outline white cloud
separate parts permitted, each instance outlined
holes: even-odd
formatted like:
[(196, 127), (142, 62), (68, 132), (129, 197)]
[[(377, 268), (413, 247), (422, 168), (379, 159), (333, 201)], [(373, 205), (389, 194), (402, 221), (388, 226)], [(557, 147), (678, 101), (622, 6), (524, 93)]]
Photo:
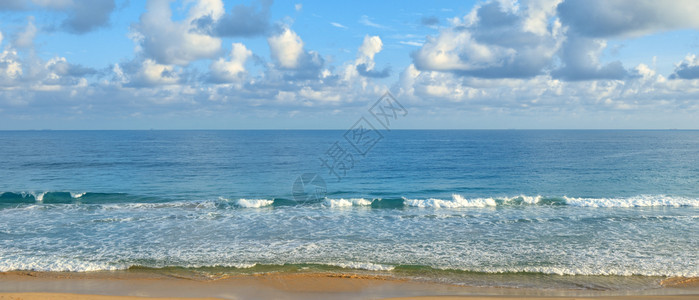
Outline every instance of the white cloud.
[(199, 0), (189, 10), (186, 19), (180, 22), (172, 22), (172, 14), (169, 0), (149, 0), (146, 13), (141, 16), (140, 22), (134, 25), (134, 41), (140, 45), (142, 50), (146, 56), (161, 64), (169, 64), (186, 65), (195, 60), (215, 57), (219, 52), (221, 45), (221, 40), (203, 33), (196, 32), (194, 21), (206, 15), (216, 20), (224, 14), (223, 5), (220, 0)]
[(357, 57), (352, 63), (352, 61), (345, 63), (340, 74), (341, 78), (346, 82), (352, 82), (359, 81), (358, 84), (364, 87), (369, 86), (368, 78), (384, 78), (390, 76), (391, 69), (387, 66), (381, 70), (376, 70), (376, 64), (374, 60), (375, 55), (382, 51), (383, 47), (383, 42), (379, 36), (372, 36), (366, 35), (363, 40), (357, 51)]
[(152, 59), (146, 59), (144, 60), (134, 60), (121, 65), (115, 65), (112, 70), (119, 86), (123, 85), (129, 87), (141, 88), (145, 87), (149, 88), (160, 87), (181, 83), (182, 69), (173, 65), (161, 64)]
[(230, 53), (230, 60), (227, 61), (221, 58), (211, 63), (210, 69), (212, 74), (212, 79), (216, 82), (224, 83), (225, 82), (232, 82), (241, 79), (240, 75), (245, 72), (245, 62), (254, 54), (241, 43), (233, 43), (231, 52)]
[(570, 36), (565, 42), (560, 50), (559, 56), (562, 60), (563, 66), (556, 70), (552, 71), (552, 75), (567, 80), (615, 79), (622, 79), (628, 76), (628, 72), (619, 61), (613, 62), (603, 65), (600, 63), (599, 58), (602, 52), (606, 47), (606, 40), (593, 39), (575, 36)]
[(675, 71), (670, 76), (671, 79), (699, 79), (699, 58), (694, 54), (688, 54), (684, 59), (684, 60), (680, 62), (675, 65)]
[[(558, 13), (563, 23), (568, 26), (573, 33), (592, 38), (625, 37), (633, 37), (660, 31), (688, 28), (699, 29), (699, 6), (695, 0), (674, 0), (670, 2), (650, 0), (618, 0), (614, 1), (600, 0), (567, 0), (557, 7)], [(591, 21), (590, 17), (594, 15), (594, 21)]]
[[(459, 32), (451, 30), (445, 30), (436, 38), (429, 38), (425, 44), (414, 56), (417, 65), (425, 69), (443, 71), (460, 71), (473, 70), (481, 68), (493, 67), (502, 65), (499, 61), (509, 59), (509, 57), (499, 57), (508, 55), (506, 49), (489, 47), (473, 40), (468, 32)], [(509, 56), (515, 52), (510, 51)]]
[[(670, 4), (660, 1), (652, 1), (644, 0), (638, 1), (626, 0), (612, 1), (588, 0), (584, 1), (576, 0), (567, 0), (559, 5), (556, 11), (565, 32), (566, 37), (558, 54), (561, 62), (561, 67), (551, 72), (553, 76), (567, 80), (624, 79), (631, 74), (633, 70), (628, 70), (618, 61), (602, 64), (599, 58), (606, 47), (606, 38), (630, 38), (667, 30), (690, 28), (699, 28), (699, 21), (696, 17), (699, 12), (699, 8), (694, 1), (674, 1)], [(590, 22), (590, 16), (594, 16), (594, 22)]]
[(336, 22), (330, 22), (331, 25), (335, 27), (344, 29), (348, 29), (348, 27)]
[[(54, 57), (46, 61), (34, 54), (25, 55), (19, 54), (13, 45), (8, 45), (0, 54), (0, 110), (8, 114), (2, 118), (11, 117), (15, 118), (23, 115), (31, 119), (35, 117), (41, 119), (46, 112), (63, 111), (62, 106), (76, 100), (72, 95), (77, 95), (89, 87), (86, 78), (98, 73), (93, 69), (69, 63), (65, 57)], [(23, 46), (32, 46), (19, 42)]]
[(23, 73), (21, 64), (17, 55), (17, 52), (11, 49), (6, 49), (0, 53), (0, 86), (11, 87), (15, 82)]
[[(452, 27), (442, 30), (438, 36), (428, 38), (424, 45), (413, 55), (413, 62), (419, 70), (450, 72), (458, 75), (485, 78), (529, 78), (545, 74), (568, 81), (589, 80), (618, 80), (631, 75), (621, 62), (601, 63), (599, 58), (606, 47), (606, 37), (631, 37), (665, 30), (685, 28), (699, 28), (699, 20), (695, 17), (699, 12), (699, 6), (693, 5), (691, 1), (679, 1), (669, 5), (662, 2), (645, 0), (641, 1), (622, 0), (618, 1), (593, 0), (589, 1), (573, 0), (531, 0), (527, 1), (489, 1), (475, 6), (472, 11), (462, 18), (452, 19)], [(595, 16), (594, 22), (590, 22), (590, 16)]]
[[(464, 76), (470, 76), (486, 78), (520, 78), (537, 76), (550, 67), (564, 37), (561, 33), (560, 24), (556, 21), (548, 23), (555, 12), (556, 1), (534, 1), (535, 7), (528, 7), (529, 2), (518, 5), (508, 2), (504, 5), (500, 2), (490, 1), (476, 7), (462, 19), (453, 19), (451, 27), (441, 30), (437, 37), (429, 37), (419, 50), (412, 54), (414, 65), (421, 70), (450, 72)], [(542, 20), (546, 20), (546, 26), (541, 25)]]
[[(510, 78), (496, 79), (459, 76), (453, 72), (421, 71), (411, 65), (402, 71), (398, 82), (394, 88), (396, 96), (414, 108), (443, 113), (457, 112), (497, 111), (500, 117), (510, 114), (529, 115), (569, 116), (572, 114), (598, 117), (604, 115), (612, 116), (623, 111), (623, 115), (633, 118), (643, 115), (674, 114), (679, 111), (699, 111), (699, 104), (695, 101), (699, 88), (699, 79), (687, 80), (668, 80), (646, 64), (640, 64), (633, 68), (629, 77), (624, 80), (563, 81), (548, 75), (541, 75), (529, 78)], [(559, 123), (558, 127), (567, 127)]]
[(374, 65), (374, 56), (382, 50), (383, 44), (379, 36), (372, 36), (366, 35), (361, 46), (359, 47), (358, 54), (358, 58), (357, 63), (364, 63), (370, 65), (370, 70)]
[(358, 51), (358, 57), (355, 63), (355, 68), (358, 73), (364, 77), (383, 78), (390, 76), (390, 68), (387, 67), (380, 71), (376, 70), (375, 67), (374, 56), (381, 51), (383, 47), (383, 43), (378, 36), (370, 36), (366, 35), (364, 40)]
[(340, 101), (341, 97), (338, 93), (332, 91), (322, 90), (314, 90), (307, 86), (305, 86), (298, 93), (301, 97), (312, 100), (324, 102), (328, 101), (331, 102), (336, 102)]
[[(174, 20), (170, 8), (173, 2), (155, 0), (148, 3), (148, 10), (131, 30), (138, 49), (132, 57), (101, 71), (79, 66), (60, 56), (45, 61), (18, 47), (32, 47), (33, 37), (21, 41), (20, 36), (36, 35), (44, 25), (30, 20), (25, 27), (17, 26), (19, 32), (0, 34), (0, 44), (6, 40), (0, 53), (0, 109), (3, 117), (19, 112), (31, 116), (33, 111), (67, 112), (69, 107), (78, 107), (83, 112), (105, 112), (109, 115), (131, 115), (138, 112), (145, 118), (151, 115), (173, 116), (210, 115), (233, 111), (244, 114), (307, 116), (315, 112), (345, 111), (373, 100), (387, 89), (386, 80), (375, 80), (390, 75), (390, 69), (382, 65), (382, 51), (411, 48), (394, 46), (389, 41), (420, 47), (413, 55), (413, 63), (403, 68), (391, 90), (408, 109), (441, 119), (441, 112), (458, 116), (488, 112), (499, 121), (509, 115), (525, 116), (532, 120), (558, 116), (562, 121), (557, 127), (565, 127), (566, 116), (623, 116), (668, 114), (680, 111), (699, 112), (696, 100), (699, 90), (699, 60), (694, 53), (678, 59), (673, 74), (658, 74), (655, 63), (649, 62), (630, 68), (600, 59), (608, 38), (629, 36), (691, 25), (693, 21), (684, 20), (663, 25), (643, 25), (641, 32), (625, 25), (606, 32), (581, 32), (570, 19), (558, 19), (557, 0), (483, 2), (466, 15), (442, 22), (439, 33), (421, 43), (423, 37), (415, 34), (376, 36), (367, 35), (355, 41), (357, 57), (344, 61), (335, 61), (307, 48), (307, 43), (287, 25), (271, 33), (267, 29), (267, 1), (256, 1), (226, 13), (221, 0), (189, 1), (182, 6), (184, 17)], [(221, 36), (257, 36), (266, 35), (271, 57), (260, 57), (241, 43), (233, 42), (228, 53), (221, 51)], [(386, 29), (364, 15), (359, 23)], [(255, 17), (241, 21), (237, 16), (247, 16), (252, 10)], [(203, 58), (205, 66), (190, 63)], [(339, 23), (331, 22), (332, 27), (347, 28)], [(235, 29), (226, 24), (244, 24)], [(52, 2), (56, 7), (68, 3)], [(643, 9), (629, 8), (632, 13)], [(638, 5), (651, 5), (641, 0)]]
[(293, 69), (298, 67), (301, 56), (303, 53), (303, 48), (304, 44), (300, 37), (293, 31), (286, 26), (279, 34), (269, 37), (267, 40), (270, 47), (272, 57), (275, 59), (282, 68)]
[(272, 1), (268, 0), (253, 1), (250, 5), (239, 4), (234, 6), (229, 13), (224, 13), (223, 8), (223, 3), (219, 0), (209, 0), (204, 6), (204, 11), (213, 9), (210, 7), (216, 7), (213, 14), (193, 12), (194, 17), (189, 23), (195, 27), (198, 32), (220, 37), (251, 37), (265, 34), (269, 26), (268, 21), (269, 15), (269, 11)]
[(140, 74), (141, 78), (147, 83), (155, 85), (170, 84), (175, 84), (179, 80), (178, 76), (179, 74), (175, 71), (173, 66), (159, 64), (154, 61), (149, 59), (143, 62), (143, 66), (142, 71)]
[(192, 21), (202, 16), (211, 16), (215, 20), (216, 20), (223, 16), (225, 12), (224, 9), (224, 3), (220, 0), (190, 0), (188, 1), (196, 3), (188, 12), (188, 21)]
[(268, 68), (267, 79), (275, 78), (278, 80), (299, 80), (318, 79), (325, 64), (325, 61), (317, 51), (307, 51), (304, 47), (304, 43), (299, 35), (297, 34), (286, 25), (278, 29), (277, 33), (267, 38), (272, 58), (275, 63), (273, 68)]
[(420, 47), (424, 45), (424, 42), (412, 41), (399, 41), (400, 44), (412, 46)]
[(296, 3), (298, 4), (294, 4), (296, 5), (294, 6), (296, 11), (299, 12), (302, 10), (303, 6), (304, 5), (300, 3)]
[(548, 30), (551, 16), (555, 14), (556, 7), (564, 0), (529, 0), (527, 3), (524, 13), (524, 17), (522, 23), (523, 31), (536, 34), (540, 36), (548, 34), (549, 28)]

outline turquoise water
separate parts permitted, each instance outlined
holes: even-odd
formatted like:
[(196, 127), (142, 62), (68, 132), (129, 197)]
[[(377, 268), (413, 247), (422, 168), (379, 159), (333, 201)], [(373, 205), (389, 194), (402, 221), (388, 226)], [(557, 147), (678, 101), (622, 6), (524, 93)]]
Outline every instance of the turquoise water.
[[(17, 270), (65, 271), (120, 270), (138, 268), (203, 270), (207, 273), (322, 269), (416, 276), (467, 284), (482, 282), (473, 275), (541, 277), (552, 283), (550, 276), (587, 275), (592, 287), (601, 284), (593, 278), (611, 276), (622, 281), (671, 276), (699, 276), (699, 131), (433, 131), (395, 130), (383, 132), (383, 138), (363, 155), (356, 153), (337, 178), (323, 162), (335, 142), (347, 146), (343, 131), (36, 131), (0, 132), (0, 271)], [(294, 190), (294, 184), (301, 174), (314, 174), (325, 181)]]

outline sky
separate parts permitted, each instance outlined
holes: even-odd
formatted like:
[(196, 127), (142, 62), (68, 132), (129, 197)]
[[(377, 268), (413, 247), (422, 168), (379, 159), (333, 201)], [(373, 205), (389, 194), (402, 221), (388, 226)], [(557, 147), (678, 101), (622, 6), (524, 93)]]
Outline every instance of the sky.
[(699, 6), (695, 0), (584, 0), (396, 1), (146, 0), (1, 0), (0, 5), (0, 130), (57, 129), (348, 129), (386, 92), (390, 92), (408, 113), (393, 128), (424, 129), (699, 129)]

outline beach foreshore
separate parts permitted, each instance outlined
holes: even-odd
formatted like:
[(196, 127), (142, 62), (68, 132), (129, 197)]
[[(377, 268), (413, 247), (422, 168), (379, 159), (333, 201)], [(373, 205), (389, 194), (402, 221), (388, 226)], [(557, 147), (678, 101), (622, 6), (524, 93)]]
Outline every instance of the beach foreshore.
[(387, 299), (506, 299), (518, 298), (539, 299), (577, 299), (581, 298), (604, 299), (699, 299), (699, 280), (682, 278), (668, 280), (667, 287), (633, 291), (626, 290), (604, 291), (583, 290), (474, 287), (411, 280), (382, 276), (328, 273), (273, 273), (231, 276), (214, 280), (198, 280), (169, 275), (133, 272), (90, 272), (82, 273), (60, 272), (17, 272), (0, 273), (0, 299), (100, 299), (104, 300), (157, 298), (180, 299)]

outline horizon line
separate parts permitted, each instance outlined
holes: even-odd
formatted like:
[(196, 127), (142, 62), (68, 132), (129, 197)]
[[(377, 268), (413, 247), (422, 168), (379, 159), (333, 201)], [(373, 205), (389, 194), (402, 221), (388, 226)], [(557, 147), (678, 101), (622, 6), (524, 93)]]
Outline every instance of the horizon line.
[[(552, 131), (556, 130), (561, 131), (699, 131), (699, 128), (396, 128), (391, 130), (381, 129), (377, 129), (383, 131), (450, 131), (515, 131), (519, 130), (524, 131)], [(345, 131), (349, 129), (329, 128), (249, 128), (245, 129), (241, 128), (215, 129), (169, 128), (151, 128), (147, 129), (0, 129), (0, 132), (44, 131)]]

